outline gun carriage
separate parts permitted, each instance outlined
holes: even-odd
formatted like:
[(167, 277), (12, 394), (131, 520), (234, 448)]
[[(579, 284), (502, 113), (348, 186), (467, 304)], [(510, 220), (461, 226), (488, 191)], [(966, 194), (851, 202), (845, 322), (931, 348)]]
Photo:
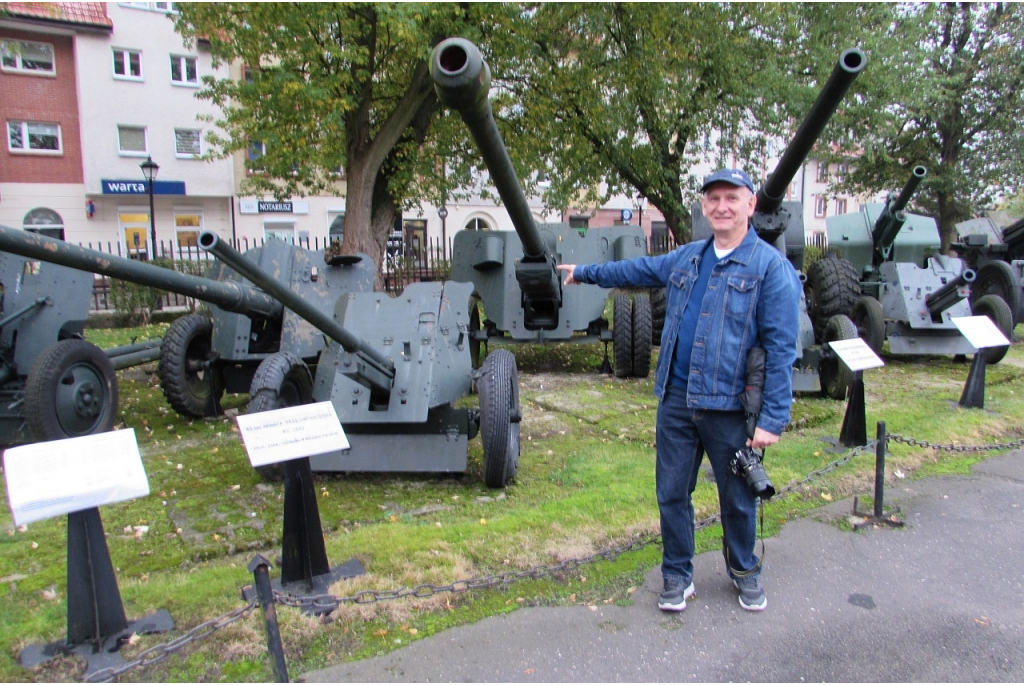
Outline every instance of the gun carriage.
[(1007, 303), (1013, 313), (1013, 326), (1024, 321), (1024, 219), (1020, 219), (1001, 229), (990, 218), (980, 218), (956, 224), (958, 239), (952, 246), (957, 252), (977, 273), (977, 277), (971, 289), (971, 303), (988, 294), (998, 295)]

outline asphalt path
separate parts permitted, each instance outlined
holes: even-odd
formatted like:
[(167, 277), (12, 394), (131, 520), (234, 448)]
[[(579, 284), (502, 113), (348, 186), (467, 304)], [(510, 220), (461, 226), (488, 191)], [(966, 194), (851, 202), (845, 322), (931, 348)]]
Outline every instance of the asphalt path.
[(932, 477), (890, 488), (886, 500), (900, 506), (906, 527), (847, 532), (833, 524), (852, 513), (850, 502), (837, 503), (785, 525), (778, 536), (767, 540), (763, 583), (770, 601), (765, 612), (753, 613), (741, 610), (718, 551), (701, 554), (695, 559), (697, 593), (683, 613), (666, 615), (655, 607), (661, 586), (660, 567), (652, 568), (630, 606), (611, 605), (525, 608), (424, 638), (384, 656), (341, 664), (301, 675), (307, 682), (685, 682), (757, 681), (762, 682), (1024, 682), (1024, 450), (976, 463), (970, 476)]

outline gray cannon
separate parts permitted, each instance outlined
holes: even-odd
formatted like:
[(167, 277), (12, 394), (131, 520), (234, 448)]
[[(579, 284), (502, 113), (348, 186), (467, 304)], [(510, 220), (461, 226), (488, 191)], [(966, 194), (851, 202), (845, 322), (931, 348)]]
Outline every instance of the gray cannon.
[(651, 307), (647, 295), (616, 295), (612, 330), (603, 315), (609, 291), (592, 284), (563, 290), (555, 265), (563, 263), (597, 263), (646, 255), (646, 239), (642, 228), (628, 226), (581, 231), (566, 224), (537, 224), (520, 185), (493, 116), (489, 99), (490, 71), (475, 44), (460, 38), (449, 38), (434, 47), (429, 66), (439, 99), (448, 107), (458, 111), (474, 139), (515, 228), (515, 232), (462, 230), (453, 239), (452, 280), (472, 282), (474, 297), (482, 303), (486, 319), (481, 323), (478, 304), (472, 304), (471, 336), (474, 364), (478, 364), (480, 344), (494, 339), (515, 342), (596, 342), (614, 342), (615, 373), (620, 377), (649, 375), (651, 354)]
[[(784, 200), (788, 187), (853, 82), (866, 66), (867, 58), (861, 50), (852, 48), (842, 52), (837, 63), (814, 103), (782, 155), (776, 167), (758, 192), (756, 210), (751, 222), (759, 237), (783, 252), (798, 271), (802, 270), (805, 241), (802, 202)], [(793, 392), (821, 392), (836, 399), (844, 398), (853, 377), (824, 343), (820, 348), (815, 345), (815, 328), (808, 310), (815, 308), (813, 284), (800, 274), (805, 286), (800, 305), (800, 330), (798, 338), (797, 360), (793, 375)], [(823, 343), (857, 337), (855, 327), (848, 317), (838, 314), (825, 319), (819, 339)], [(691, 206), (691, 234), (694, 241), (712, 236), (712, 229), (703, 214), (699, 200)]]
[[(460, 472), (467, 470), (467, 442), (479, 432), (483, 443), (485, 481), (489, 487), (502, 487), (514, 477), (518, 465), (520, 408), (517, 371), (514, 357), (506, 350), (494, 350), (475, 374), (471, 366), (469, 328), (472, 284), (454, 282), (409, 284), (398, 298), (375, 292), (347, 292), (340, 296), (330, 311), (315, 305), (209, 232), (201, 233), (198, 245), (265, 291), (329, 339), (314, 370), (297, 355), (284, 349), (266, 357), (256, 370), (250, 389), (249, 414), (318, 401), (331, 401), (346, 432), (351, 448), (311, 457), (312, 468), (317, 471)], [(474, 379), (479, 393), (479, 410), (452, 406), (469, 393)], [(262, 468), (263, 475), (273, 477), (275, 468)]]
[(956, 224), (959, 241), (951, 245), (977, 273), (977, 277), (971, 288), (971, 303), (988, 294), (998, 295), (1008, 304), (1013, 314), (1013, 325), (1024, 322), (1024, 219), (1019, 219), (1005, 228), (1000, 228), (989, 218), (979, 218)]
[[(815, 263), (813, 273), (818, 284), (816, 295), (820, 309), (841, 311), (852, 319), (860, 337), (877, 353), (881, 353), (884, 340), (889, 339), (890, 353), (904, 355), (939, 354), (970, 354), (976, 350), (961, 334), (951, 318), (986, 314), (1009, 337), (1013, 321), (1012, 309), (996, 294), (975, 295), (976, 274), (964, 260), (939, 255), (940, 239), (935, 219), (905, 212), (910, 199), (927, 172), (923, 166), (915, 166), (899, 195), (891, 194), (886, 203), (867, 203), (857, 211), (826, 219), (829, 244), (840, 256), (830, 256)], [(1006, 353), (1007, 347), (996, 347), (985, 351), (987, 363), (998, 363)]]
[[(15, 229), (0, 227), (0, 250), (192, 297), (212, 304), (212, 317), (199, 313), (182, 317), (173, 322), (164, 338), (158, 371), (164, 395), (173, 409), (184, 416), (196, 418), (219, 413), (219, 400), (223, 392), (247, 393), (257, 367), (270, 354), (286, 350), (313, 365), (324, 345), (323, 336), (312, 325), (281, 305), (279, 301), (252, 287), (226, 265), (212, 263), (209, 278), (192, 276), (134, 260), (126, 259)], [(332, 258), (329, 264), (319, 253), (271, 239), (262, 247), (247, 251), (246, 258), (288, 284), (290, 290), (322, 311), (331, 311), (338, 298), (345, 292), (373, 291), (374, 267), (367, 257)], [(91, 293), (91, 281), (82, 284), (81, 293)]]

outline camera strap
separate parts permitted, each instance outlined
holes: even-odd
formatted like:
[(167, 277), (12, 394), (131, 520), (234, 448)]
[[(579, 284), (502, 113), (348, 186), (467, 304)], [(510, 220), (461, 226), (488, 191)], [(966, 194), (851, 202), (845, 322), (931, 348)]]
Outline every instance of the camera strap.
[[(756, 565), (752, 568), (746, 571), (738, 571), (732, 567), (729, 557), (729, 551), (723, 534), (723, 548), (725, 555), (727, 564), (733, 576), (739, 579), (745, 578), (759, 572), (762, 568), (765, 556), (764, 530), (764, 499), (756, 498), (757, 505), (759, 509), (759, 535), (762, 549), (760, 557)], [(765, 457), (766, 448), (762, 448), (762, 462)]]

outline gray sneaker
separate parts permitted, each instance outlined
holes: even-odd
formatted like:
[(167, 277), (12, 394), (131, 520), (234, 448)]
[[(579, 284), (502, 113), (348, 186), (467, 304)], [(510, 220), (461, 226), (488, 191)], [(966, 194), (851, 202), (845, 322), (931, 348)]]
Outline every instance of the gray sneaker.
[(692, 582), (684, 588), (682, 581), (675, 579), (664, 579), (664, 588), (659, 597), (658, 608), (664, 611), (673, 611), (680, 612), (686, 609), (686, 600), (695, 594), (695, 589)]
[(742, 608), (749, 611), (763, 611), (767, 606), (767, 599), (759, 580), (758, 576), (739, 579), (734, 579), (733, 583), (739, 592), (739, 603)]

